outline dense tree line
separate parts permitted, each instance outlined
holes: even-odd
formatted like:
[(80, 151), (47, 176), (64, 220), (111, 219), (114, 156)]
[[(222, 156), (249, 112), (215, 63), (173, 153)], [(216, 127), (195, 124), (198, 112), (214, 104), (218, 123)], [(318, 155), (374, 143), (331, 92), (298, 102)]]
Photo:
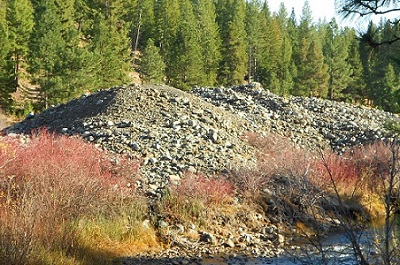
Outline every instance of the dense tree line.
[[(284, 5), (275, 14), (270, 11), (267, 1), (254, 0), (20, 0), (0, 0), (0, 95), (2, 105), (11, 109), (15, 106), (11, 94), (28, 86), (34, 87), (40, 92), (35, 108), (42, 108), (65, 101), (85, 92), (128, 82), (131, 72), (138, 70), (144, 82), (164, 82), (182, 89), (188, 89), (196, 85), (207, 86), (244, 84), (245, 80), (260, 82), (266, 89), (283, 96), (291, 95), (320, 97), (357, 103), (368, 103), (389, 111), (400, 112), (399, 77), (400, 65), (395, 61), (400, 44), (393, 42), (390, 48), (374, 49), (360, 42), (355, 31), (350, 28), (342, 28), (336, 19), (314, 23), (308, 1), (304, 5), (299, 21), (293, 10), (289, 12)], [(377, 25), (370, 23), (368, 30), (377, 40), (384, 41), (399, 33), (400, 27), (388, 21), (383, 21)], [(140, 58), (133, 58), (136, 50), (142, 51)]]

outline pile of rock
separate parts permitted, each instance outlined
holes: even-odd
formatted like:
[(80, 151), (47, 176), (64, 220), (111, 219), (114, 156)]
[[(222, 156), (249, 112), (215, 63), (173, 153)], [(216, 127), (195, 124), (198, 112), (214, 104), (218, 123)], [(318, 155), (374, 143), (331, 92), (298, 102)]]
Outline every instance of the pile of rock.
[(397, 115), (365, 107), (313, 98), (295, 97), (283, 98), (266, 91), (257, 84), (245, 85), (228, 88), (194, 88), (192, 92), (185, 92), (163, 85), (150, 85), (142, 86), (134, 85), (115, 87), (76, 99), (64, 104), (52, 107), (37, 115), (29, 115), (25, 120), (6, 129), (6, 133), (25, 133), (41, 127), (71, 135), (78, 135), (104, 149), (142, 159), (142, 171), (147, 178), (144, 183), (151, 194), (160, 195), (164, 187), (171, 181), (177, 181), (187, 172), (205, 172), (209, 174), (218, 174), (227, 170), (234, 166), (250, 167), (255, 164), (254, 148), (247, 143), (245, 139), (247, 132), (252, 131), (265, 135), (271, 132), (287, 136), (299, 145), (311, 148), (329, 145), (339, 151), (349, 146), (391, 137), (390, 131), (386, 130), (384, 124), (391, 120), (400, 122)]
[(142, 171), (147, 177), (146, 186), (156, 195), (161, 192), (163, 188), (171, 179), (176, 181), (186, 172), (206, 172), (210, 174), (219, 173), (230, 168), (234, 164), (245, 166), (254, 165), (255, 161), (253, 148), (244, 141), (248, 126), (245, 120), (204, 101), (200, 98), (188, 93), (166, 86), (142, 86), (133, 85), (116, 87), (76, 99), (65, 104), (50, 108), (37, 115), (31, 115), (21, 122), (7, 129), (7, 133), (26, 133), (33, 129), (44, 127), (69, 135), (78, 135), (104, 149), (142, 159)]
[(252, 130), (263, 132), (273, 132), (290, 138), (294, 142), (301, 146), (311, 148), (330, 145), (334, 150), (342, 151), (348, 147), (356, 145), (369, 143), (378, 140), (384, 140), (392, 137), (392, 132), (387, 130), (385, 124), (389, 122), (399, 122), (399, 116), (394, 114), (362, 106), (357, 106), (340, 102), (303, 97), (292, 97), (286, 98), (280, 97), (262, 88), (257, 84), (245, 85), (226, 88), (204, 88), (200, 87), (194, 88), (193, 92), (213, 104), (223, 108), (249, 122)]

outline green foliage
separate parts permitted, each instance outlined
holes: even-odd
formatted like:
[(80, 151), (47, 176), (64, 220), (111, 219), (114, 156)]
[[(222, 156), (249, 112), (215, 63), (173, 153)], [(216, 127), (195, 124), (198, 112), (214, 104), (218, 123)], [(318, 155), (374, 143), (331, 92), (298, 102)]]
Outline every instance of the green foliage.
[(329, 25), (326, 29), (327, 33), (325, 38), (324, 49), (325, 61), (328, 66), (329, 79), (328, 84), (328, 98), (333, 100), (344, 99), (343, 91), (348, 85), (350, 81), (350, 68), (351, 66), (348, 62), (348, 47), (345, 36), (346, 35), (340, 34), (338, 26), (334, 18), (329, 24)]
[(147, 40), (147, 44), (143, 52), (143, 57), (141, 63), (141, 76), (144, 82), (149, 83), (161, 83), (164, 77), (165, 65), (159, 52), (159, 49), (154, 45), (154, 41), (151, 38)]
[(388, 121), (384, 124), (384, 126), (385, 128), (390, 131), (398, 135), (400, 134), (400, 123), (392, 120)]
[[(32, 33), (29, 58), (30, 66), (29, 71), (33, 78), (33, 82), (39, 85), (42, 99), (42, 107), (46, 108), (51, 104), (57, 104), (77, 96), (82, 92), (83, 85), (88, 80), (84, 78), (86, 75), (87, 61), (84, 50), (78, 44), (77, 31), (69, 26), (73, 21), (71, 17), (67, 19), (69, 13), (67, 9), (61, 9), (55, 0), (40, 0), (37, 4), (35, 14), (35, 19), (36, 23)], [(64, 17), (64, 21), (60, 19)]]
[[(0, 101), (2, 106), (10, 108), (17, 105), (13, 103), (13, 94), (18, 88), (39, 89), (41, 93), (41, 107), (65, 101), (82, 93), (128, 82), (132, 71), (132, 50), (137, 48), (147, 54), (139, 68), (143, 69), (142, 76), (145, 82), (158, 82), (163, 78), (168, 84), (184, 89), (197, 85), (203, 86), (234, 85), (244, 83), (246, 75), (250, 81), (260, 82), (265, 88), (283, 96), (293, 95), (314, 96), (356, 103), (367, 103), (389, 111), (399, 112), (398, 99), (399, 93), (397, 76), (400, 72), (398, 53), (400, 42), (392, 42), (394, 36), (400, 36), (400, 25), (383, 20), (377, 25), (371, 22), (363, 38), (370, 37), (381, 48), (375, 49), (362, 45), (353, 29), (339, 27), (335, 20), (330, 23), (321, 20), (315, 26), (309, 3), (305, 1), (300, 21), (296, 21), (294, 10), (289, 14), (283, 3), (277, 13), (271, 14), (267, 1), (255, 0), (117, 0), (113, 1), (101, 0), (0, 0)], [(22, 95), (19, 105), (30, 100), (27, 95)], [(390, 48), (378, 44), (391, 42)], [(147, 45), (151, 38), (154, 44)], [(165, 73), (161, 73), (165, 63)]]
[(198, 85), (204, 85), (211, 86), (216, 85), (217, 79), (216, 81), (217, 76), (219, 63), (221, 58), (220, 47), (221, 49), (221, 41), (219, 37), (219, 32), (218, 25), (216, 21), (216, 13), (214, 4), (212, 0), (192, 0), (195, 13), (198, 23), (198, 27), (199, 32), (198, 41), (200, 45), (202, 62), (201, 61), (201, 66), (203, 67), (202, 71), (205, 75)]
[(0, 101), (5, 108), (12, 108), (13, 101), (11, 97), (11, 93), (15, 92), (20, 85), (20, 78), (23, 77), (23, 69), (27, 67), (25, 63), (28, 51), (28, 40), (33, 27), (33, 8), (31, 2), (27, 0), (2, 0), (0, 3), (0, 41), (1, 45), (0, 50)]
[(136, 37), (138, 26), (140, 25), (139, 37), (139, 41), (140, 47), (144, 47), (147, 42), (149, 38), (155, 38), (155, 20), (156, 22), (154, 11), (154, 0), (138, 0), (138, 6), (136, 9), (132, 9), (136, 12), (136, 16), (140, 15), (139, 16), (142, 20), (138, 20), (136, 24), (134, 20), (132, 23), (132, 28), (135, 34), (131, 34), (132, 41), (136, 41)]
[(400, 91), (400, 81), (398, 76), (395, 72), (394, 68), (392, 64), (388, 64), (384, 70), (384, 74), (381, 85), (379, 91), (382, 95), (375, 100), (375, 104), (379, 107), (387, 111), (394, 112), (400, 112), (400, 97), (399, 99)]
[(164, 61), (166, 65), (166, 71), (167, 81), (168, 83), (172, 72), (174, 69), (175, 57), (176, 55), (174, 50), (174, 46), (181, 18), (179, 0), (161, 0), (155, 2), (156, 32), (157, 37), (154, 42), (160, 47), (162, 56)]
[(300, 94), (304, 96), (312, 96), (325, 98), (327, 94), (327, 84), (329, 77), (328, 72), (327, 74), (328, 66), (324, 63), (324, 59), (320, 45), (316, 41), (312, 41), (309, 45), (307, 40), (303, 38), (302, 45), (302, 53), (301, 62), (298, 68), (298, 77), (296, 81), (296, 85)]
[(245, 38), (246, 40), (245, 21), (245, 0), (219, 0), (217, 7), (222, 8), (221, 13), (218, 19), (220, 24), (222, 43), (222, 49), (221, 54), (223, 55), (220, 66), (220, 72), (219, 79), (222, 84), (230, 85), (234, 85), (243, 83), (246, 70), (246, 45)]
[(204, 68), (202, 64), (202, 49), (199, 42), (200, 38), (199, 30), (190, 0), (180, 0), (180, 6), (181, 22), (176, 33), (176, 38), (172, 43), (170, 53), (173, 54), (173, 65), (170, 65), (168, 76), (171, 84), (179, 88), (188, 89), (197, 84), (201, 84), (205, 77)]
[[(248, 81), (254, 81), (262, 83), (267, 88), (268, 81), (267, 80), (269, 69), (271, 68), (269, 59), (270, 55), (270, 46), (273, 44), (270, 40), (271, 14), (267, 2), (260, 6), (259, 2), (255, 1), (254, 3), (248, 3), (248, 10), (246, 16), (246, 23), (247, 39), (248, 45), (247, 49), (249, 59), (248, 72), (250, 72), (250, 80), (252, 75), (253, 79)], [(253, 19), (250, 17), (256, 17)]]
[(31, 1), (27, 0), (7, 0), (7, 19), (9, 31), (10, 51), (9, 57), (11, 57), (13, 61), (13, 87), (14, 91), (19, 85), (19, 79), (22, 74), (22, 68), (27, 68), (23, 63), (26, 59), (29, 49), (28, 44), (29, 44), (28, 40), (32, 31), (34, 25), (33, 8)]
[(106, 16), (102, 14), (98, 14), (95, 19), (95, 24), (93, 30), (93, 40), (91, 50), (94, 57), (94, 74), (96, 78), (95, 85), (97, 87), (108, 87), (128, 82), (128, 73), (131, 69), (130, 42), (128, 36), (128, 29), (125, 23), (114, 16)]
[(266, 25), (266, 21), (261, 18), (262, 14), (260, 11), (262, 7), (261, 3), (258, 0), (246, 1), (246, 17), (245, 21), (246, 25), (246, 32), (247, 34), (246, 39), (247, 45), (246, 50), (248, 54), (247, 69), (247, 75), (249, 79), (248, 82), (255, 81), (259, 81), (256, 73), (257, 69), (256, 67), (258, 58), (260, 58), (260, 54), (263, 49), (262, 47), (265, 47), (265, 43), (262, 41), (263, 37), (264, 31), (263, 31)]
[(346, 87), (343, 92), (344, 96), (344, 100), (352, 102), (356, 102), (360, 103), (367, 98), (366, 84), (364, 78), (364, 70), (362, 62), (360, 53), (359, 44), (355, 36), (355, 32), (350, 30), (346, 30), (344, 34), (349, 41), (349, 54), (347, 60), (350, 66), (350, 79)]
[(14, 92), (12, 84), (12, 68), (11, 59), (9, 56), (10, 49), (11, 47), (9, 37), (9, 33), (6, 16), (6, 3), (4, 0), (0, 0), (0, 44), (1, 42), (0, 49), (0, 102), (3, 107), (9, 107), (12, 103), (10, 93)]

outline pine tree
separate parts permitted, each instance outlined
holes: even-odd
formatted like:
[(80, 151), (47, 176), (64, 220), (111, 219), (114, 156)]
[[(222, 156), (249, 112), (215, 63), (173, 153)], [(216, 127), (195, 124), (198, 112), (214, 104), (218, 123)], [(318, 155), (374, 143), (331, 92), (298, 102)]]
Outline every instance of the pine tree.
[(54, 0), (52, 1), (40, 1), (37, 3), (35, 15), (36, 24), (32, 36), (31, 44), (30, 65), (31, 65), (30, 72), (34, 76), (34, 80), (40, 87), (43, 100), (43, 105), (47, 108), (49, 104), (56, 103), (57, 99), (61, 98), (61, 94), (60, 87), (62, 87), (62, 79), (59, 73), (62, 67), (62, 62), (60, 61), (59, 54), (64, 49), (65, 45), (61, 32), (61, 22), (56, 12), (56, 6)]
[[(221, 62), (219, 79), (221, 83), (229, 85), (234, 85), (243, 83), (246, 70), (246, 45), (245, 38), (246, 40), (245, 21), (245, 0), (227, 0), (223, 11), (224, 13), (220, 15), (219, 21), (221, 30), (222, 42), (222, 50), (221, 54), (223, 55)], [(219, 1), (219, 7), (223, 1)], [(221, 18), (221, 15), (226, 17)]]
[(392, 64), (389, 63), (382, 71), (384, 75), (374, 84), (379, 85), (379, 89), (375, 90), (376, 92), (374, 100), (374, 105), (386, 111), (394, 112), (398, 112), (400, 110), (399, 105), (400, 101), (398, 97), (399, 93), (400, 85), (399, 79)]
[(294, 9), (292, 9), (291, 13), (287, 22), (287, 30), (289, 37), (290, 35), (290, 40), (292, 44), (292, 47), (293, 51), (297, 50), (298, 46), (299, 38), (296, 16)]
[(246, 40), (247, 46), (246, 50), (248, 54), (247, 67), (247, 74), (249, 82), (254, 81), (258, 81), (256, 70), (257, 64), (257, 60), (262, 52), (263, 51), (262, 46), (263, 43), (260, 41), (264, 32), (262, 20), (261, 16), (262, 16), (261, 12), (262, 8), (260, 1), (256, 0), (246, 1), (246, 17), (245, 21), (246, 25)]
[[(374, 93), (375, 95), (374, 89), (375, 91), (374, 82), (375, 78), (374, 73), (374, 65), (376, 61), (376, 53), (374, 49), (362, 42), (360, 42), (359, 45), (359, 51), (362, 64), (363, 68), (363, 79), (365, 80), (367, 96), (365, 99), (369, 101), (373, 100), (375, 97)], [(368, 27), (368, 31), (374, 32), (378, 29), (376, 29), (376, 26), (371, 20)]]
[(5, 60), (10, 48), (9, 38), (8, 37), (9, 33), (7, 24), (6, 15), (6, 9), (7, 11), (6, 2), (3, 1), (5, 0), (0, 0), (0, 69), (4, 69), (5, 67)]
[[(154, 37), (155, 31), (155, 23), (154, 4), (154, 0), (138, 0), (138, 10), (140, 22), (138, 18), (137, 23), (132, 23), (132, 28), (135, 29), (135, 34), (131, 34), (132, 40), (136, 41), (137, 34), (139, 34), (139, 47), (143, 47), (147, 44), (147, 40)], [(140, 25), (139, 31), (136, 29)], [(132, 37), (135, 36), (135, 38)]]
[(97, 80), (96, 87), (108, 87), (129, 82), (128, 73), (131, 68), (130, 45), (130, 41), (128, 37), (128, 28), (126, 24), (111, 13), (106, 16), (103, 14), (98, 14), (95, 22), (92, 46), (92, 52), (94, 56), (96, 64), (94, 73)]
[(309, 3), (308, 0), (305, 0), (304, 3), (302, 10), (302, 14), (300, 18), (300, 23), (298, 27), (299, 37), (299, 39), (306, 38), (310, 36), (312, 29), (313, 31), (313, 25), (312, 19), (313, 21), (311, 8)]
[(10, 53), (10, 45), (8, 37), (8, 30), (6, 18), (6, 1), (0, 0), (0, 102), (1, 106), (9, 108), (12, 104), (11, 93), (15, 91), (12, 85), (12, 76), (13, 70), (11, 58), (8, 56)]
[(349, 47), (348, 57), (347, 61), (350, 66), (350, 76), (349, 74), (350, 79), (343, 93), (346, 101), (349, 101), (353, 103), (361, 103), (365, 99), (367, 99), (368, 95), (366, 90), (366, 86), (364, 78), (364, 71), (361, 59), (359, 48), (359, 42), (356, 37), (354, 29), (351, 30), (347, 29), (344, 34), (349, 41), (348, 47)]
[(141, 62), (141, 77), (145, 83), (161, 83), (164, 77), (165, 65), (159, 52), (159, 49), (155, 46), (154, 42), (151, 38), (147, 40), (147, 44), (143, 52), (143, 58)]
[(258, 21), (261, 32), (259, 38), (254, 40), (255, 45), (255, 49), (253, 57), (254, 59), (254, 80), (261, 83), (265, 88), (268, 87), (269, 82), (268, 79), (268, 74), (271, 68), (271, 63), (269, 60), (271, 49), (270, 47), (274, 44), (271, 41), (271, 14), (267, 2), (264, 2), (259, 12), (259, 16)]
[(317, 41), (312, 41), (310, 47), (309, 54), (308, 52), (307, 60), (312, 68), (309, 68), (306, 72), (306, 76), (310, 77), (310, 85), (311, 95), (318, 97), (325, 98), (327, 97), (327, 83), (329, 78), (329, 74), (327, 73), (328, 67), (325, 62), (321, 46)]
[(308, 79), (306, 75), (307, 70), (307, 66), (306, 64), (310, 45), (309, 41), (305, 38), (303, 38), (299, 44), (299, 49), (301, 46), (301, 49), (297, 51), (296, 56), (296, 67), (298, 71), (296, 76), (294, 89), (290, 93), (296, 96), (308, 96), (312, 93), (310, 93), (310, 88), (307, 83)]
[(13, 64), (13, 70), (12, 75), (13, 81), (12, 85), (14, 92), (20, 85), (20, 77), (22, 77), (22, 69), (27, 67), (27, 65), (24, 65), (29, 49), (28, 44), (30, 43), (26, 40), (29, 40), (34, 24), (33, 11), (34, 13), (33, 7), (30, 0), (7, 0), (7, 15), (6, 15), (8, 26), (10, 49), (10, 53), (8, 56), (12, 58)]
[(203, 83), (205, 79), (205, 73), (203, 72), (204, 68), (202, 64), (201, 46), (200, 45), (199, 30), (190, 0), (180, 0), (181, 15), (181, 22), (178, 28), (176, 39), (171, 51), (174, 55), (174, 66), (170, 68), (169, 77), (171, 84), (179, 88), (188, 89), (195, 85)]
[(327, 95), (327, 87), (329, 76), (327, 72), (328, 66), (324, 62), (324, 57), (320, 45), (314, 40), (308, 45), (306, 39), (303, 39), (301, 46), (303, 47), (302, 52), (302, 63), (298, 67), (298, 76), (296, 81), (297, 91), (296, 95), (305, 96), (312, 96), (325, 98)]
[(282, 41), (281, 42), (280, 59), (278, 64), (279, 66), (278, 76), (280, 83), (280, 89), (279, 94), (285, 96), (289, 94), (294, 84), (293, 77), (293, 71), (292, 66), (294, 63), (292, 57), (292, 45), (290, 35), (288, 29), (290, 21), (288, 20), (288, 16), (287, 11), (285, 7), (282, 2), (277, 17), (278, 24), (280, 28)]
[(295, 81), (297, 77), (298, 73), (298, 71), (296, 63), (296, 58), (298, 58), (298, 54), (300, 54), (299, 49), (299, 41), (297, 24), (295, 12), (293, 8), (292, 10), (287, 23), (287, 33), (289, 37), (291, 46), (292, 53), (291, 58), (291, 62), (289, 66), (289, 72), (291, 76), (292, 82), (289, 88), (289, 94), (294, 94), (295, 92)]
[(281, 72), (281, 64), (282, 56), (283, 38), (277, 18), (275, 14), (271, 22), (271, 33), (270, 38), (271, 44), (269, 47), (269, 55), (268, 59), (269, 63), (269, 68), (267, 74), (267, 87), (265, 87), (275, 93), (282, 95), (281, 91), (280, 82), (281, 77), (282, 79)]
[(202, 65), (204, 67), (203, 72), (205, 73), (205, 77), (204, 81), (198, 85), (203, 85), (214, 86), (216, 82), (218, 68), (221, 57), (220, 51), (221, 43), (219, 32), (218, 25), (216, 21), (216, 13), (214, 4), (212, 0), (192, 0), (195, 12), (199, 27), (199, 43), (201, 43)]
[[(293, 60), (295, 64), (296, 71), (295, 84), (290, 94), (305, 96), (310, 95), (310, 88), (304, 85), (303, 81), (306, 81), (307, 77), (303, 76), (307, 71), (304, 69), (308, 67), (304, 64), (306, 64), (306, 60), (308, 56), (310, 45), (314, 38), (313, 33), (315, 33), (315, 29), (312, 23), (312, 14), (310, 6), (308, 1), (305, 1), (302, 11), (302, 13), (298, 27), (295, 27), (293, 34), (298, 38), (295, 40), (292, 36), (293, 50)], [(292, 11), (291, 19), (289, 21), (289, 27), (293, 27), (295, 23), (294, 11)], [(292, 33), (291, 31), (288, 32)]]
[(162, 56), (164, 61), (166, 65), (166, 71), (167, 83), (169, 83), (170, 76), (173, 75), (175, 60), (175, 45), (179, 26), (181, 17), (180, 10), (179, 0), (157, 0), (155, 3), (156, 31), (156, 36), (155, 43), (160, 47)]
[(87, 87), (89, 80), (86, 74), (88, 67), (86, 63), (89, 58), (82, 48), (78, 46), (79, 40), (75, 28), (70, 28), (70, 22), (73, 21), (67, 14), (65, 6), (60, 10), (61, 5), (57, 4), (55, 0), (40, 0), (36, 3), (35, 10), (35, 24), (30, 43), (30, 50), (29, 59), (30, 65), (29, 72), (32, 74), (34, 82), (39, 85), (42, 97), (41, 107), (48, 107), (49, 104), (56, 104), (70, 99), (82, 93)]
[(329, 77), (328, 88), (328, 98), (332, 100), (335, 99), (344, 99), (343, 91), (348, 85), (350, 81), (350, 66), (347, 61), (348, 57), (348, 49), (346, 40), (344, 35), (340, 34), (338, 26), (334, 18), (326, 27), (326, 36), (322, 38), (325, 39), (324, 50), (325, 61), (328, 66)]

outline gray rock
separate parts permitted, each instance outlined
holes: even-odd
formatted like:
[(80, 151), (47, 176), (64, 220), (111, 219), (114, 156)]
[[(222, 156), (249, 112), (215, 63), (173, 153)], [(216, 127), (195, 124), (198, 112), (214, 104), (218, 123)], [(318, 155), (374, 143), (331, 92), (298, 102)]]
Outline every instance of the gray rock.
[(200, 237), (200, 241), (203, 242), (209, 243), (212, 244), (216, 244), (216, 240), (214, 236), (211, 234), (206, 232), (202, 232)]
[(235, 247), (235, 243), (230, 239), (228, 239), (224, 244), (226, 247), (233, 248)]

